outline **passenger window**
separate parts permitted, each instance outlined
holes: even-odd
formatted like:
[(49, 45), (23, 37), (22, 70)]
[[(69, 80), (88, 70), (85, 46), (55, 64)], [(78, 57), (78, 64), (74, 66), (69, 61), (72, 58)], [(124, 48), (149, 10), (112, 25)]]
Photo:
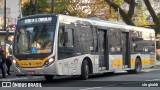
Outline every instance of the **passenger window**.
[(113, 30), (108, 30), (108, 33), (109, 45), (110, 54), (121, 54), (122, 52), (121, 39), (121, 33), (119, 31)]
[(59, 42), (59, 47), (73, 47), (73, 43), (74, 45), (73, 40), (73, 30), (71, 29), (60, 29), (59, 32), (59, 40), (58, 44)]
[(67, 28), (63, 28), (59, 29), (58, 46), (58, 59), (60, 60), (66, 58), (73, 57), (74, 55), (74, 40), (73, 35), (74, 37), (73, 33), (73, 29)]

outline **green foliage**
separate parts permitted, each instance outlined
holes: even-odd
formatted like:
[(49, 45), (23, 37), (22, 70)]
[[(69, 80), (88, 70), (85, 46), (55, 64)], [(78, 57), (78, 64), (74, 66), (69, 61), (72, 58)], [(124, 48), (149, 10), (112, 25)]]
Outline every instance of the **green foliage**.
[(159, 34), (160, 34), (160, 13), (158, 14), (157, 15), (157, 16), (159, 20), (158, 26), (154, 26), (153, 28), (155, 29), (156, 35)]
[(38, 12), (43, 13), (47, 13), (50, 12), (46, 9), (50, 7), (50, 6), (47, 1), (48, 0), (38, 0), (38, 6), (39, 10), (38, 8), (39, 11)]
[[(159, 20), (160, 21), (160, 13), (157, 16)], [(160, 22), (159, 22), (160, 23)]]
[[(83, 9), (76, 9), (78, 5), (77, 2), (73, 2), (70, 0), (54, 0), (54, 6), (53, 4), (54, 8), (54, 13), (59, 14), (63, 14), (73, 16), (81, 16), (79, 15), (83, 13), (84, 16), (85, 12), (84, 14), (82, 10)], [(81, 3), (80, 1), (79, 3)]]
[(125, 0), (114, 0), (115, 3), (120, 6), (120, 4), (121, 6), (124, 1)]
[[(84, 3), (83, 0), (76, 1), (72, 0), (54, 0), (53, 7), (53, 13), (58, 14), (63, 14), (72, 16), (85, 17), (100, 17), (102, 16), (98, 16), (98, 14), (103, 13), (109, 17), (110, 13), (109, 15), (108, 12), (109, 14), (108, 9), (109, 8), (107, 2), (106, 4), (104, 0), (91, 0), (90, 2)], [(31, 6), (29, 1), (23, 4), (22, 11), (22, 15), (25, 16), (32, 14), (36, 14), (36, 11), (38, 14), (51, 13), (51, 5), (52, 7), (51, 3), (48, 3), (47, 0), (38, 0), (38, 10), (37, 12), (36, 10), (36, 6), (37, 5), (33, 4)], [(103, 7), (103, 12), (102, 10)], [(113, 17), (113, 12), (112, 15)]]
[[(36, 5), (34, 4), (30, 5), (30, 2), (26, 2), (26, 4), (25, 2), (22, 8), (22, 12), (23, 16), (25, 16), (30, 15), (30, 11), (31, 9), (31, 14), (36, 14)], [(38, 6), (37, 4), (38, 10), (37, 12), (40, 13), (47, 13), (50, 12), (46, 9), (49, 8), (49, 5), (47, 1), (45, 0), (38, 0)]]
[(30, 11), (29, 12), (30, 8), (30, 7), (29, 3), (25, 3), (23, 7), (22, 8), (22, 15), (25, 16), (29, 15)]
[[(53, 8), (53, 13), (58, 14), (63, 14), (72, 16), (87, 17), (96, 17), (96, 16), (97, 13), (101, 13), (102, 7), (104, 11), (105, 10), (106, 11), (102, 12), (109, 15), (107, 9), (108, 11), (108, 4), (103, 0), (91, 0), (91, 2), (85, 3), (83, 3), (83, 0), (78, 0), (80, 1), (76, 2), (73, 0), (54, 0), (53, 6), (54, 10)], [(48, 3), (47, 0), (38, 0), (38, 14), (51, 13), (51, 3)], [(36, 6), (35, 4), (31, 5), (30, 4), (29, 0), (28, 2), (24, 3), (23, 7), (22, 8), (22, 12), (23, 16), (31, 15), (30, 14), (30, 10), (31, 10), (33, 15), (34, 14), (36, 13)]]
[(159, 62), (160, 60), (160, 55), (156, 55), (156, 58)]
[(59, 14), (68, 14), (68, 12), (67, 8), (70, 3), (70, 1), (68, 0), (55, 0), (53, 7), (54, 5), (54, 13)]

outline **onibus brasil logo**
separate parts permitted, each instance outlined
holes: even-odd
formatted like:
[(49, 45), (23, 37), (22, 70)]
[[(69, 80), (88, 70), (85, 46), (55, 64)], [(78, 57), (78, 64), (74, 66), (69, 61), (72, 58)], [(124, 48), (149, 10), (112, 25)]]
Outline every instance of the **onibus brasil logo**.
[(28, 83), (14, 82), (2, 82), (2, 87), (42, 87), (41, 83)]

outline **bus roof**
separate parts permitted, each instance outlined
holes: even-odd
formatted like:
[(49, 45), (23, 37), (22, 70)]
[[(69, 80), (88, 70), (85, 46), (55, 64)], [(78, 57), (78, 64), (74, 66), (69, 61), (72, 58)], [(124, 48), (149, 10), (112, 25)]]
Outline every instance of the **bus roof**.
[(116, 22), (112, 22), (99, 19), (94, 19), (86, 18), (82, 18), (71, 16), (64, 15), (60, 14), (57, 15), (61, 18), (59, 19), (61, 19), (65, 21), (74, 22), (76, 22), (78, 20), (84, 21), (88, 21), (89, 22), (93, 25), (103, 26), (109, 28), (113, 28), (117, 29), (115, 28), (120, 29), (131, 30), (138, 31), (142, 31), (146, 30), (146, 32), (155, 32), (154, 29), (151, 29), (142, 27), (138, 27), (124, 24)]
[(54, 14), (38, 14), (34, 15), (30, 15), (19, 19), (20, 20), (31, 18), (41, 17), (45, 17), (45, 16), (47, 17), (58, 16), (60, 20), (66, 21), (69, 22), (75, 22), (75, 23), (80, 20), (82, 21), (86, 21), (90, 23), (92, 24), (90, 25), (104, 26), (102, 27), (112, 28), (119, 29), (123, 29), (127, 31), (131, 30), (138, 31), (142, 31), (146, 30), (146, 32), (155, 32), (154, 29), (150, 29), (142, 27), (138, 27), (124, 24), (115, 22), (107, 21), (99, 19), (84, 18), (80, 18), (78, 17), (65, 15), (59, 14), (58, 15)]
[(23, 17), (18, 20), (21, 20), (30, 18), (43, 17), (52, 17), (57, 15), (55, 14), (34, 14), (36, 15), (31, 15)]

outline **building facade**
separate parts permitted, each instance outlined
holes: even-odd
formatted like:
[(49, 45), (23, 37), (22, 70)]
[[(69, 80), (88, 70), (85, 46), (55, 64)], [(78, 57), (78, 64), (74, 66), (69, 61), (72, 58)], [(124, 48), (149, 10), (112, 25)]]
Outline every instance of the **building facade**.
[[(3, 30), (4, 24), (4, 2), (3, 4), (4, 0), (0, 0), (0, 30)], [(10, 13), (11, 15), (10, 8), (7, 7), (6, 10), (6, 27), (10, 24), (11, 18), (11, 16)]]

